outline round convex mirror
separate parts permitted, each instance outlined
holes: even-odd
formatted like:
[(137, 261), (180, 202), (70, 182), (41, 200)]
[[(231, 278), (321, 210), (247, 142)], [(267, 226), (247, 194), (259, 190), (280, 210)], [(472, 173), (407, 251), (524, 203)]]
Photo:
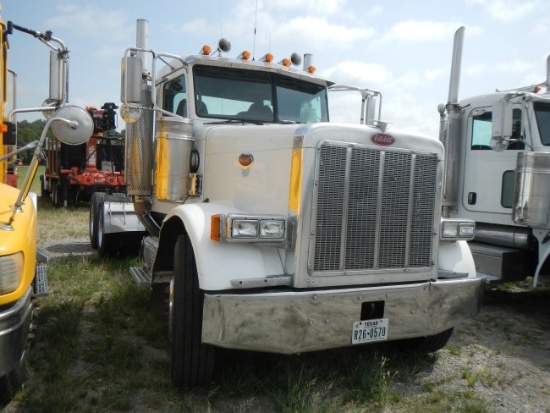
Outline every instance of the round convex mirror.
[[(69, 145), (79, 145), (84, 143), (93, 135), (93, 121), (89, 113), (81, 107), (70, 105), (61, 107), (55, 114), (55, 117), (52, 123), (51, 127), (56, 137), (62, 142)], [(67, 121), (73, 122), (71, 124)]]

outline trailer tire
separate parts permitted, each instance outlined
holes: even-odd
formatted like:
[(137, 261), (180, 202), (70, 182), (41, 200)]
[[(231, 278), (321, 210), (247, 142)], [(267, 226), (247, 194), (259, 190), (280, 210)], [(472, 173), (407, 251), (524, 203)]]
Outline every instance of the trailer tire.
[(118, 252), (118, 237), (119, 235), (115, 233), (107, 234), (104, 233), (104, 209), (103, 204), (101, 204), (99, 210), (97, 245), (98, 254), (100, 257), (115, 256)]
[(210, 384), (214, 370), (215, 347), (201, 343), (204, 294), (199, 288), (197, 270), (194, 253), (189, 237), (185, 234), (180, 236), (176, 243), (174, 253), (174, 276), (170, 290), (169, 321), (171, 344), (171, 381), (177, 387), (193, 387)]
[(89, 225), (89, 232), (90, 242), (93, 249), (97, 249), (98, 245), (98, 231), (99, 213), (102, 206), (105, 195), (105, 193), (101, 192), (93, 192), (90, 202)]
[(13, 398), (19, 389), (21, 388), (27, 377), (26, 356), (26, 352), (25, 350), (18, 366), (13, 370), (4, 376), (0, 377), (0, 409), (7, 405)]

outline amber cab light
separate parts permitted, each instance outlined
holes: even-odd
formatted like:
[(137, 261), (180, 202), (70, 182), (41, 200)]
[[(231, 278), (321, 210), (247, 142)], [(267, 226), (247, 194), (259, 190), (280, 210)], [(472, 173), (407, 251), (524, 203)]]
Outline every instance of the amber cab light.
[(214, 241), (220, 241), (221, 234), (220, 233), (220, 226), (221, 218), (220, 214), (216, 214), (211, 216), (211, 229), (210, 238)]

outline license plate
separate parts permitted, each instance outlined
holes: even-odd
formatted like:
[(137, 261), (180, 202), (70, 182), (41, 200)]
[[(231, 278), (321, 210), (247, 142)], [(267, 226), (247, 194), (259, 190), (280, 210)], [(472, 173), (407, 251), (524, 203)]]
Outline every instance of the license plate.
[(353, 323), (352, 338), (352, 344), (358, 344), (386, 340), (388, 336), (388, 319), (386, 318), (381, 319), (357, 321)]

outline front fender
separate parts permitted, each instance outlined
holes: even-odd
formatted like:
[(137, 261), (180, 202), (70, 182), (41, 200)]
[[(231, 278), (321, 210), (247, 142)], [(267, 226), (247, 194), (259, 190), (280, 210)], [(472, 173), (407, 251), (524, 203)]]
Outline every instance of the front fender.
[(200, 289), (211, 291), (233, 289), (231, 280), (236, 280), (265, 278), (284, 274), (281, 252), (278, 248), (262, 246), (252, 243), (231, 243), (214, 241), (210, 238), (211, 216), (216, 214), (243, 213), (247, 212), (229, 205), (212, 203), (199, 203), (197, 204), (187, 204), (176, 207), (167, 215), (160, 232), (159, 248), (173, 248), (172, 242), (166, 242), (162, 237), (168, 237), (174, 241), (177, 237), (173, 232), (173, 228), (177, 228), (179, 223), (184, 224), (182, 230), (186, 231), (193, 246), (197, 267)]
[(439, 264), (438, 269), (444, 278), (463, 278), (467, 273), (467, 278), (476, 278), (476, 272), (474, 260), (470, 249), (466, 241), (460, 240), (455, 242), (440, 242), (439, 246), (438, 261)]

